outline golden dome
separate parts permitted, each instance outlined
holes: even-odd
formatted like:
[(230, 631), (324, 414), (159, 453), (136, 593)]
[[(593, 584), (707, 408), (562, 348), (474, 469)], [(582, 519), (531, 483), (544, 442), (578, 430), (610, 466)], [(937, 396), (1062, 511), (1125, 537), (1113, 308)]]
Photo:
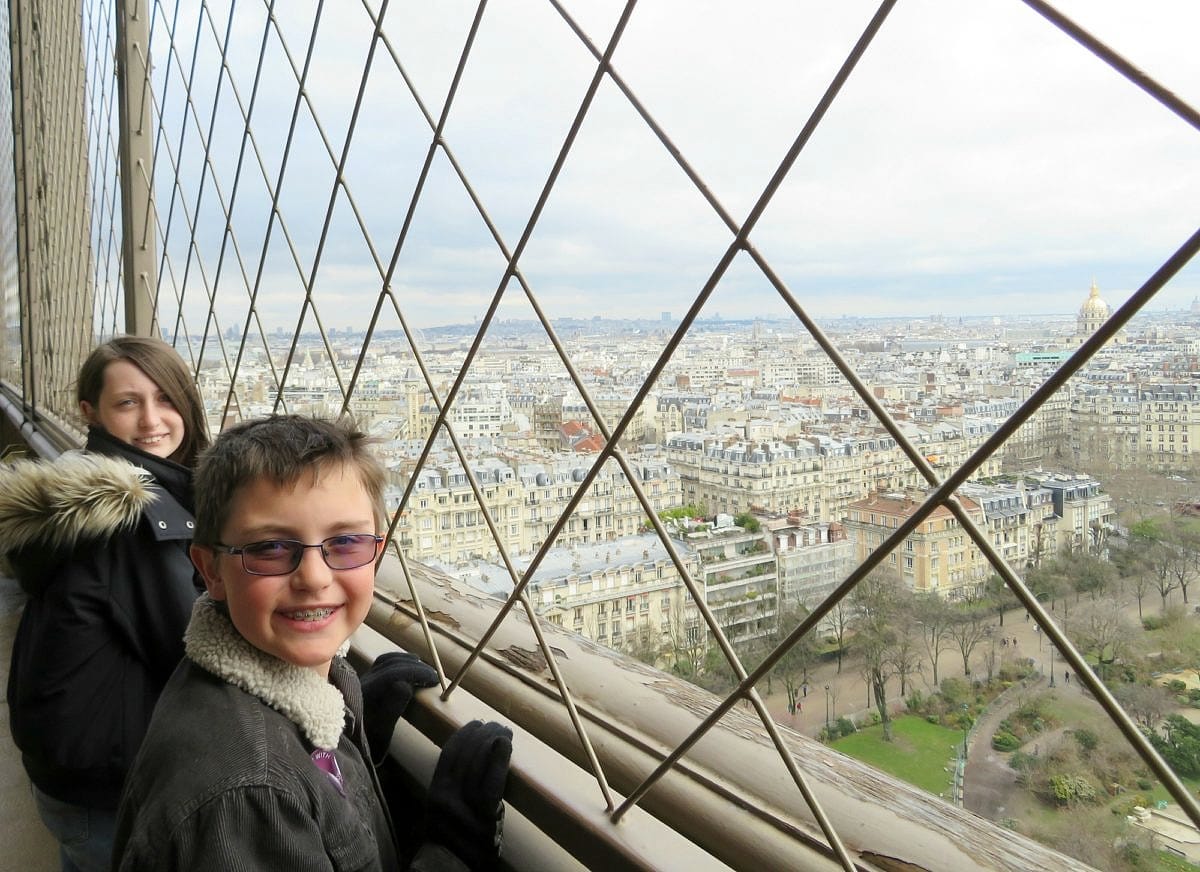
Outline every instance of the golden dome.
[(1079, 313), (1081, 317), (1098, 317), (1106, 320), (1110, 313), (1110, 309), (1107, 303), (1100, 297), (1097, 283), (1093, 280), (1088, 298), (1084, 302), (1081, 307)]
[(1097, 282), (1093, 280), (1089, 295), (1080, 308), (1077, 318), (1076, 336), (1087, 337), (1096, 332), (1110, 316), (1110, 309), (1107, 303), (1100, 298)]

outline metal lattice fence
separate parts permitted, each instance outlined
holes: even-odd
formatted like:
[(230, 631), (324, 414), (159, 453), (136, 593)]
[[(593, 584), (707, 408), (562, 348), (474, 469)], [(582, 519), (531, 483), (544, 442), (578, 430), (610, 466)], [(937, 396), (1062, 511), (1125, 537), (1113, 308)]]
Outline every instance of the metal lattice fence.
[[(31, 412), (69, 424), (73, 372), (95, 339), (151, 323), (193, 364), (215, 430), (242, 417), (283, 410), (353, 415), (380, 428), (396, 467), (394, 539), (418, 535), (405, 527), (427, 468), (441, 465), (462, 480), (465, 511), (476, 511), (510, 580), (510, 592), (444, 689), (452, 696), (513, 610), (528, 617), (529, 644), (544, 662), (611, 823), (619, 821), (741, 702), (749, 705), (815, 822), (832, 862), (855, 869), (836, 820), (828, 815), (758, 690), (768, 673), (937, 511), (947, 509), (1169, 791), (1198, 823), (1200, 808), (954, 494), (1183, 270), (1200, 246), (1194, 210), (1184, 207), (1131, 239), (1129, 299), (954, 468), (936, 465), (822, 328), (825, 296), (852, 293), (822, 252), (888, 251), (899, 243), (887, 228), (926, 205), (933, 212), (962, 197), (981, 235), (991, 228), (979, 215), (1008, 201), (988, 184), (989, 165), (1006, 160), (969, 131), (951, 144), (968, 157), (946, 172), (966, 189), (919, 190), (939, 174), (914, 147), (891, 100), (912, 100), (913, 126), (932, 121), (917, 104), (935, 98), (934, 83), (975, 68), (948, 39), (913, 32), (909, 13), (960, 25), (955, 11), (886, 2), (825, 11), (773, 8), (776, 27), (755, 8), (664, 9), (627, 4), (439, 4), (435, 10), (384, 2), (145, 2), (83, 4), (79, 17), (59, 4), (15, 3), (10, 12), (16, 174), (2, 182), (17, 207), (3, 245), (5, 289), (4, 377)], [(833, 381), (901, 452), (928, 495), (831, 593), (752, 666), (743, 662), (641, 476), (634, 423), (679, 374), (678, 361), (703, 355), (711, 319), (742, 310), (789, 320), (792, 341), (824, 354)], [(532, 597), (542, 564), (605, 476), (625, 480), (737, 684), (694, 725), (683, 726), (635, 785), (615, 793)], [(513, 320), (521, 320), (537, 338), (518, 340), (554, 367), (543, 380), (593, 420), (601, 446), (538, 541), (520, 554), (475, 467), (481, 449), (463, 408), (489, 383), (512, 377)], [(1137, 100), (1175, 125), (1145, 147), (1143, 179), (1157, 205), (1195, 192), (1195, 179), (1173, 162), (1193, 149), (1200, 118), (1187, 102), (1050, 5), (1030, 0), (991, 9), (1029, 52), (1006, 67), (979, 58), (981, 71), (1047, 85), (1032, 114), (1015, 105), (945, 106), (973, 119), (1034, 127), (1037, 111), (1075, 113), (1052, 99)], [(582, 337), (592, 316), (619, 315), (621, 305), (658, 326), (652, 341), (600, 361)], [(1056, 64), (1088, 64), (1097, 99), (1056, 86)], [(121, 154), (121, 112), (150, 146), (151, 166)], [(919, 259), (958, 258), (956, 229), (942, 252), (937, 238), (910, 239)], [(405, 548), (395, 548), (419, 621), (431, 635)], [(1047, 177), (1031, 171), (1033, 186), (1070, 170), (1071, 149), (1046, 156)], [(878, 296), (905, 295), (912, 286), (881, 276)], [(1129, 191), (1097, 182), (1116, 211)], [(897, 85), (858, 92), (856, 83), (894, 77)], [(687, 100), (669, 100), (687, 76), (696, 77)], [(792, 64), (755, 63), (793, 49)], [(122, 110), (116, 83), (123, 69), (128, 106)], [(852, 216), (879, 211), (860, 233)], [(893, 65), (900, 57), (917, 72), (907, 79)], [(828, 171), (842, 191), (812, 181)], [(848, 169), (833, 159), (841, 149), (857, 162)]]

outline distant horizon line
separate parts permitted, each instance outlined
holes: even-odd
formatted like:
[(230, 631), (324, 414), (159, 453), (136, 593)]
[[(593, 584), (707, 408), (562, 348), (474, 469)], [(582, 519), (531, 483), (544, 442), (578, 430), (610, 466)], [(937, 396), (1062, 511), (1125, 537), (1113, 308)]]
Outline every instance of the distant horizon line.
[[(1077, 311), (1043, 312), (968, 314), (934, 313), (899, 315), (844, 314), (822, 318), (825, 323), (850, 320), (872, 322), (935, 320), (970, 321), (986, 321), (998, 318), (1057, 318), (1070, 319), (1078, 317)], [(615, 317), (600, 315), (586, 316), (567, 316), (551, 319), (552, 323), (577, 323), (581, 325), (599, 323), (649, 325), (655, 326), (680, 324), (679, 319), (648, 316), (638, 317)], [(714, 325), (792, 324), (803, 326), (794, 316), (754, 316), (731, 318), (718, 315), (697, 318), (693, 325)], [(413, 328), (419, 331), (476, 330), (481, 322), (456, 322)], [(1180, 308), (1138, 312), (1133, 318), (1191, 313), (1190, 306)], [(510, 325), (517, 324), (540, 325), (538, 318), (501, 318), (493, 321), (492, 325), (501, 324)], [(329, 335), (344, 333), (366, 333), (367, 327), (334, 327), (327, 331)], [(271, 334), (288, 333), (288, 328), (278, 327), (265, 332)], [(375, 331), (384, 333), (403, 332), (401, 327)], [(318, 331), (308, 330), (299, 335), (319, 335)], [(232, 328), (227, 328), (220, 333), (227, 334)], [(242, 329), (236, 327), (238, 336)]]

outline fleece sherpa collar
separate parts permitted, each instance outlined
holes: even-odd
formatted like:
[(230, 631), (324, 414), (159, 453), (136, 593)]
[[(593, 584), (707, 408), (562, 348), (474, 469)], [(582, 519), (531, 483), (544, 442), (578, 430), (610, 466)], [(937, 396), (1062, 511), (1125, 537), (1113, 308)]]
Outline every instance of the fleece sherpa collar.
[[(237, 632), (227, 615), (207, 593), (196, 601), (185, 637), (185, 654), (205, 670), (258, 698), (293, 722), (315, 747), (330, 750), (336, 748), (345, 724), (345, 706), (343, 697), (339, 690), (311, 669), (290, 664), (256, 648)], [(344, 644), (339, 655), (349, 648)]]

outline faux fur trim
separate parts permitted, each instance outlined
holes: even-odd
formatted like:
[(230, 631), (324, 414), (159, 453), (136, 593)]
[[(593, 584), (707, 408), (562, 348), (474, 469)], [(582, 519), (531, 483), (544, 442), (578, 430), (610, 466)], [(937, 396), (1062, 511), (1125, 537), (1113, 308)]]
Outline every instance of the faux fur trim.
[(255, 647), (239, 634), (226, 614), (207, 593), (196, 601), (185, 637), (185, 654), (205, 670), (258, 698), (293, 722), (315, 747), (330, 750), (336, 749), (345, 724), (345, 705), (341, 692), (313, 670), (285, 662)]
[(0, 551), (15, 551), (35, 545), (53, 550), (71, 548), (83, 541), (105, 538), (136, 523), (148, 505), (158, 498), (149, 484), (151, 477), (147, 471), (123, 459), (96, 454), (69, 452), (53, 462), (22, 460), (9, 464), (0, 464)]

